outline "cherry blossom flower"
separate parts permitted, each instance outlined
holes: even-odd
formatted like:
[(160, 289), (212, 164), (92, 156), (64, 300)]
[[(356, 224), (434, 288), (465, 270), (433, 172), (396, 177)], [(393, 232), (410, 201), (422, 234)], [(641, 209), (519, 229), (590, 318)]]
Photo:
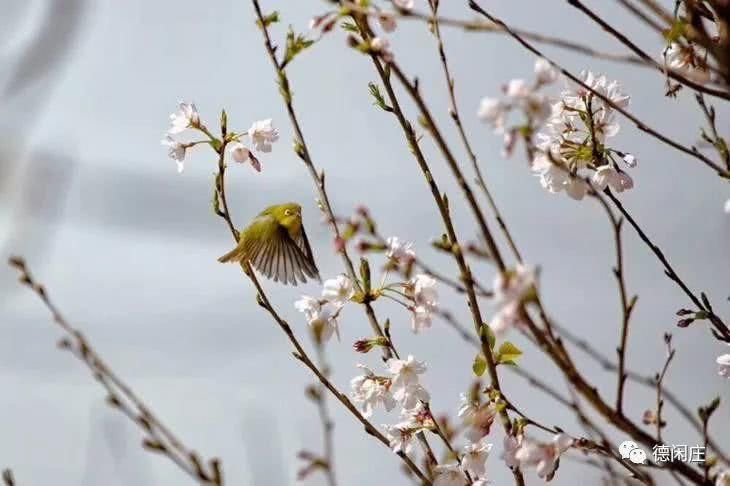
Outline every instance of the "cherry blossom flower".
[(393, 397), (400, 403), (404, 410), (414, 410), (423, 402), (428, 402), (430, 399), (430, 395), (426, 389), (419, 383), (410, 384), (397, 388), (394, 392)]
[(592, 183), (597, 189), (603, 191), (608, 185), (617, 192), (622, 192), (625, 190), (633, 188), (633, 180), (626, 173), (616, 170), (610, 165), (604, 165), (597, 169), (592, 178)]
[(479, 407), (479, 402), (471, 399), (468, 393), (461, 393), (460, 396), (461, 404), (459, 408), (457, 413), (459, 417), (465, 420), (472, 418), (478, 409)]
[(433, 486), (467, 486), (466, 478), (458, 463), (454, 463), (452, 464), (446, 464), (438, 465), (433, 468), (434, 474)]
[(486, 470), (486, 461), (492, 448), (492, 444), (487, 442), (485, 437), (478, 442), (466, 445), (463, 449), (461, 464), (465, 471), (467, 471), (473, 478), (484, 477)]
[(393, 0), (393, 4), (398, 8), (407, 11), (411, 11), (414, 7), (414, 0)]
[(342, 306), (350, 299), (353, 297), (354, 293), (353, 282), (347, 275), (339, 275), (333, 279), (329, 279), (324, 282), (322, 293), (322, 298), (337, 305)]
[(380, 12), (378, 15), (378, 21), (381, 27), (386, 33), (390, 33), (396, 30), (397, 24), (395, 16), (392, 14), (384, 12)]
[(488, 324), (494, 333), (496, 337), (501, 337), (514, 327), (516, 327), (522, 324), (522, 315), (520, 311), (520, 307), (518, 303), (512, 303), (502, 307), (494, 316)]
[(536, 279), (534, 270), (522, 264), (518, 264), (514, 270), (510, 270), (498, 273), (495, 277), (493, 283), (494, 299), (497, 304), (504, 306), (521, 301), (532, 288), (535, 283)]
[(370, 46), (372, 50), (377, 53), (382, 57), (384, 61), (389, 62), (393, 60), (393, 55), (390, 49), (390, 43), (387, 39), (380, 37), (374, 37), (370, 42)]
[(524, 79), (513, 79), (508, 82), (505, 88), (505, 93), (507, 97), (520, 99), (528, 96), (532, 91)]
[(396, 453), (403, 453), (407, 455), (411, 453), (413, 449), (414, 438), (419, 429), (413, 428), (407, 423), (402, 423), (394, 425), (385, 425), (386, 435), (389, 441), (390, 448)]
[(250, 160), (250, 150), (246, 146), (239, 142), (233, 142), (228, 145), (228, 148), (235, 162), (242, 164)]
[(534, 70), (536, 77), (537, 82), (543, 84), (548, 84), (552, 83), (558, 79), (558, 73), (546, 59), (542, 58), (539, 58), (535, 61)]
[(171, 126), (168, 131), (169, 134), (176, 134), (181, 132), (188, 128), (195, 127), (200, 124), (199, 114), (194, 103), (180, 102), (178, 111), (170, 115)]
[(408, 355), (406, 360), (391, 358), (386, 362), (386, 366), (389, 372), (393, 375), (392, 386), (394, 392), (400, 388), (404, 388), (410, 385), (417, 385), (419, 381), (418, 375), (423, 374), (427, 368), (424, 362), (416, 360), (412, 355)]
[(472, 442), (477, 442), (487, 435), (488, 435), (497, 413), (497, 409), (495, 403), (491, 402), (486, 402), (488, 403), (481, 404), (470, 418), (463, 421), (468, 427), (465, 433), (466, 437)]
[(248, 130), (248, 134), (256, 150), (265, 153), (271, 152), (272, 148), (272, 143), (276, 142), (279, 138), (278, 130), (272, 126), (272, 120), (270, 119), (255, 121)]
[(493, 485), (491, 481), (485, 478), (479, 478), (471, 483), (470, 486), (488, 486)]
[(677, 43), (672, 43), (664, 50), (663, 54), (667, 67), (689, 79), (697, 83), (703, 84), (709, 82), (711, 77), (706, 60), (707, 56), (706, 50), (691, 43), (684, 46)]
[(415, 259), (415, 252), (412, 248), (414, 243), (402, 241), (397, 236), (393, 236), (386, 239), (387, 250), (386, 254), (389, 259), (395, 260), (402, 264), (407, 264)]
[(717, 357), (716, 361), (718, 365), (718, 372), (720, 376), (730, 379), (730, 354), (725, 354)]
[(436, 287), (436, 280), (428, 275), (422, 274), (418, 274), (410, 282), (413, 288), (413, 296), (415, 303), (435, 310), (438, 306), (438, 293)]
[(432, 324), (432, 320), (433, 310), (428, 307), (419, 305), (413, 307), (411, 310), (411, 328), (414, 333), (417, 334), (426, 329), (430, 328)]
[(182, 173), (184, 169), (184, 161), (186, 153), (186, 146), (174, 140), (170, 135), (166, 135), (164, 139), (161, 142), (162, 145), (168, 147), (168, 156), (176, 161), (178, 173)]
[(295, 302), (295, 308), (304, 314), (308, 324), (317, 337), (319, 342), (327, 342), (336, 331), (339, 334), (336, 318), (341, 308), (339, 305), (328, 302), (323, 302), (317, 299), (307, 296), (302, 296), (299, 300)]
[(351, 380), (351, 385), (353, 402), (362, 406), (363, 417), (370, 417), (378, 404), (382, 404), (386, 411), (390, 411), (395, 407), (396, 403), (390, 391), (392, 381), (388, 378), (375, 375), (371, 369), (359, 363), (358, 367), (364, 371), (364, 374), (356, 377)]
[(520, 463), (516, 456), (521, 446), (523, 436), (515, 437), (510, 435), (506, 435), (503, 440), (503, 453), (502, 457), (508, 467), (513, 468), (519, 468)]
[(494, 128), (495, 133), (502, 133), (504, 129), (507, 107), (499, 100), (494, 98), (486, 97), (481, 100), (477, 115), (482, 120)]
[(727, 199), (724, 205), (724, 212), (728, 214), (730, 214), (730, 199)]
[(515, 454), (515, 458), (519, 463), (521, 467), (535, 467), (538, 476), (549, 481), (555, 473), (560, 455), (573, 445), (573, 439), (564, 433), (559, 433), (555, 435), (550, 443), (542, 443), (525, 438), (523, 440)]

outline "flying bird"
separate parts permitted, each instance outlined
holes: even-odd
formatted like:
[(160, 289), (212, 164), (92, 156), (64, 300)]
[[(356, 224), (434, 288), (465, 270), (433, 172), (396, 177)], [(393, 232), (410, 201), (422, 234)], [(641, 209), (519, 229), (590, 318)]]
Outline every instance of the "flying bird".
[(235, 248), (218, 259), (221, 263), (234, 262), (244, 263), (247, 261), (262, 274), (275, 281), (296, 286), (298, 282), (306, 283), (307, 278), (321, 280), (302, 222), (301, 205), (294, 203), (286, 203), (268, 207), (257, 216), (240, 234), (239, 243)]

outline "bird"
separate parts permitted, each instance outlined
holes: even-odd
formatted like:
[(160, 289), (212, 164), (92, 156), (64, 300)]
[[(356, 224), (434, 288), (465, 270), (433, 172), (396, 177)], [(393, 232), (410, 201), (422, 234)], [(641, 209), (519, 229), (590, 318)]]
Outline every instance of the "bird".
[(291, 202), (271, 206), (262, 211), (240, 234), (238, 245), (234, 249), (220, 257), (218, 261), (222, 263), (235, 262), (243, 264), (248, 262), (262, 274), (276, 282), (296, 286), (298, 282), (306, 283), (307, 277), (322, 282), (319, 273), (302, 221), (301, 205)]

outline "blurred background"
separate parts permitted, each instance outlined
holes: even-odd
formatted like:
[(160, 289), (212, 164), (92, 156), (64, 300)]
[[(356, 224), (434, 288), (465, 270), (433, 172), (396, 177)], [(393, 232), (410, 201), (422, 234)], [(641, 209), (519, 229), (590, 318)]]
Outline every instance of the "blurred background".
[[(214, 261), (231, 246), (230, 235), (210, 207), (215, 160), (207, 150), (192, 151), (181, 176), (159, 143), (178, 100), (193, 100), (211, 127), (224, 107), (233, 129), (244, 130), (255, 120), (272, 117), (282, 136), (271, 153), (260, 157), (265, 170), (258, 175), (248, 166), (230, 168), (229, 197), (235, 222), (241, 226), (267, 205), (293, 200), (302, 203), (310, 240), (325, 279), (342, 271), (327, 228), (320, 222), (310, 178), (289, 147), (292, 134), (248, 1), (0, 0), (0, 254), (22, 254), (73, 324), (81, 328), (109, 364), (133, 386), (184, 441), (207, 457), (222, 456), (227, 484), (295, 485), (298, 450), (322, 451), (316, 408), (302, 394), (312, 377), (290, 357), (288, 340), (255, 303), (253, 291), (238, 269)], [(18, 483), (66, 486), (187, 484), (189, 480), (165, 459), (142, 451), (138, 431), (103, 403), (104, 394), (78, 361), (54, 348), (59, 334), (42, 305), (17, 284), (15, 273), (0, 265), (0, 467), (13, 467)], [(479, 100), (513, 77), (531, 78), (534, 59), (507, 37), (443, 28), (464, 121), (495, 196), (527, 261), (542, 267), (541, 287), (550, 314), (613, 358), (619, 333), (620, 307), (613, 275), (613, 236), (602, 209), (592, 201), (577, 202), (543, 191), (520, 157), (500, 158), (501, 140), (475, 118)], [(442, 234), (438, 214), (394, 119), (373, 106), (366, 84), (376, 78), (369, 61), (346, 47), (343, 33), (337, 31), (297, 58), (289, 70), (297, 109), (316, 164), (325, 170), (335, 212), (348, 216), (357, 205), (367, 204), (384, 233), (414, 241), (418, 254), (446, 274), (457, 275), (453, 264), (430, 249), (429, 240)], [(730, 194), (727, 185), (695, 160), (663, 147), (624, 123), (616, 144), (637, 155), (636, 188), (621, 197), (693, 289), (707, 291), (720, 315), (729, 315), (730, 219), (721, 209)], [(662, 333), (673, 332), (678, 353), (665, 382), (694, 409), (718, 395), (730, 400), (730, 386), (717, 375), (715, 357), (727, 351), (700, 326), (676, 329), (674, 311), (689, 303), (627, 226), (625, 234), (628, 289), (640, 296), (631, 327), (628, 362), (631, 369), (652, 376), (665, 361)], [(459, 393), (469, 387), (473, 354), (442, 321), (420, 336), (410, 334), (408, 315), (378, 301), (378, 316), (391, 318), (399, 349), (429, 363), (424, 379), (437, 412), (456, 414)], [(632, 96), (632, 110), (653, 126), (687, 144), (696, 143), (703, 120), (688, 91), (671, 101), (663, 97), (663, 77), (651, 71), (546, 48), (575, 72), (587, 67), (621, 81)], [(352, 417), (333, 404), (337, 474), (342, 485), (409, 484), (395, 455), (364, 434)], [(607, 52), (622, 53), (624, 49), (564, 2), (490, 0), (484, 4), (516, 26), (577, 40)], [(423, 23), (404, 20), (391, 38), (397, 59), (420, 83), (457, 154), (464, 155), (447, 114), (448, 102), (433, 39)], [(369, 332), (359, 308), (347, 307), (341, 322), (342, 342), (330, 341), (327, 350), (335, 382), (346, 391), (359, 361), (381, 370), (377, 355), (355, 355), (350, 344)], [(570, 415), (514, 374), (504, 372), (503, 387), (527, 414), (576, 434), (583, 433)], [(280, 9), (283, 21), (272, 29), (276, 39), (283, 40), (288, 25), (306, 33), (310, 18), (330, 7), (316, 0), (304, 2), (263, 2), (264, 11)], [(663, 42), (613, 2), (587, 1), (648, 51), (659, 55)], [(450, 195), (462, 239), (473, 239), (476, 232), (458, 191), (428, 137), (422, 142), (438, 181)], [(305, 323), (292, 304), (301, 293), (318, 294), (316, 283), (293, 289), (264, 283), (274, 302), (306, 342)], [(521, 365), (563, 390), (566, 385), (553, 366), (517, 334), (510, 337), (526, 352)], [(565, 459), (554, 484), (600, 484), (600, 472)], [(667, 443), (695, 445), (701, 439), (668, 407)], [(655, 405), (654, 391), (628, 383), (627, 406), (633, 420)], [(615, 391), (614, 378), (576, 351), (574, 356), (610, 402)], [(510, 475), (500, 459), (501, 435), (494, 427), (495, 449), (487, 464), (494, 484), (509, 484)], [(442, 289), (442, 302), (465, 324), (470, 323), (462, 297)], [(715, 437), (730, 437), (730, 403), (724, 403), (714, 420)], [(465, 2), (442, 2), (444, 15), (473, 18)], [(491, 283), (494, 271), (485, 264), (474, 264), (479, 279)], [(730, 111), (718, 106), (718, 127), (729, 127)], [(374, 424), (393, 423), (398, 417), (376, 414)], [(314, 473), (304, 484), (324, 484), (322, 476)], [(532, 471), (527, 484), (542, 484)]]

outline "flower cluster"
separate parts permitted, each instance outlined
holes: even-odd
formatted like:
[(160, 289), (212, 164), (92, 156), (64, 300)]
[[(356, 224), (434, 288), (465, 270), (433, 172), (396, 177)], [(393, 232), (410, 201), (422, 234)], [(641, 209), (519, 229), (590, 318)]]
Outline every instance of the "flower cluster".
[(677, 42), (672, 42), (664, 49), (662, 53), (665, 63), (668, 68), (690, 80), (700, 84), (704, 84), (709, 82), (711, 78), (710, 72), (707, 61), (708, 54), (706, 49), (690, 42), (683, 45)]
[(409, 412), (417, 409), (421, 402), (427, 402), (430, 397), (425, 388), (420, 384), (418, 376), (426, 371), (426, 365), (409, 354), (406, 360), (391, 358), (386, 363), (386, 368), (391, 376), (383, 376), (375, 375), (373, 371), (363, 365), (357, 365), (364, 370), (364, 374), (351, 379), (352, 396), (355, 403), (362, 404), (363, 415), (367, 417), (371, 416), (374, 409), (378, 404), (382, 404), (387, 411), (391, 411), (398, 402), (404, 410)]
[(558, 466), (560, 455), (570, 448), (573, 444), (573, 439), (564, 433), (554, 435), (551, 442), (547, 443), (539, 442), (522, 435), (517, 437), (506, 436), (504, 440), (504, 461), (510, 467), (518, 467), (522, 469), (535, 466), (538, 476), (548, 481), (552, 479)]
[(605, 76), (597, 76), (590, 72), (582, 72), (582, 82), (592, 90), (582, 88), (564, 90), (559, 101), (553, 104), (552, 113), (543, 131), (537, 135), (538, 142), (536, 146), (539, 151), (532, 163), (532, 170), (538, 176), (543, 187), (553, 193), (564, 191), (574, 199), (581, 200), (590, 188), (585, 179), (592, 173), (591, 181), (596, 190), (604, 190), (607, 186), (619, 192), (633, 188), (633, 180), (619, 167), (616, 158), (620, 157), (626, 166), (634, 167), (637, 161), (633, 155), (610, 148), (606, 145), (607, 139), (616, 135), (620, 127), (615, 118), (615, 109), (592, 91), (594, 91), (621, 108), (627, 107), (630, 100), (616, 81), (608, 82)]
[(318, 343), (327, 342), (335, 332), (339, 336), (337, 317), (347, 301), (354, 296), (354, 288), (351, 279), (343, 274), (324, 282), (322, 293), (319, 299), (304, 295), (294, 304), (296, 309), (303, 313)]
[(428, 275), (418, 273), (415, 277), (405, 284), (405, 292), (414, 304), (408, 307), (411, 312), (411, 326), (414, 333), (418, 333), (425, 329), (430, 328), (433, 314), (438, 310), (438, 293), (436, 289), (436, 280)]
[[(216, 139), (201, 120), (200, 115), (194, 103), (180, 102), (178, 111), (170, 115), (170, 127), (161, 142), (164, 146), (168, 147), (168, 156), (176, 161), (178, 170), (180, 174), (184, 169), (184, 162), (188, 149), (196, 145), (206, 143), (216, 148), (225, 143), (233, 160), (239, 163), (250, 163), (255, 170), (261, 171), (260, 161), (254, 156), (251, 149), (242, 143), (243, 137), (248, 136), (255, 150), (266, 154), (272, 150), (272, 144), (277, 141), (279, 137), (278, 130), (272, 126), (272, 119), (255, 121), (246, 132), (239, 133), (233, 132), (227, 133), (223, 141)], [(208, 139), (184, 143), (172, 137), (188, 129), (195, 130), (205, 135)], [(222, 117), (222, 124), (224, 124), (225, 115), (225, 111)]]
[[(527, 139), (531, 137), (534, 131), (544, 123), (550, 113), (550, 100), (548, 96), (541, 92), (542, 88), (554, 82), (557, 78), (558, 72), (544, 59), (540, 58), (536, 62), (534, 68), (535, 78), (531, 85), (523, 79), (512, 79), (503, 87), (504, 97), (500, 99), (487, 97), (481, 100), (478, 112), (478, 117), (493, 128), (495, 133), (503, 135), (503, 156), (507, 157), (511, 155), (520, 135)], [(510, 112), (522, 112), (524, 119), (523, 123), (507, 127)]]
[(492, 330), (498, 337), (504, 334), (510, 329), (520, 323), (522, 318), (521, 311), (521, 305), (524, 300), (529, 297), (534, 288), (536, 281), (535, 271), (521, 264), (513, 270), (509, 270), (496, 276), (493, 283), (494, 299), (498, 308), (496, 313), (489, 325)]

